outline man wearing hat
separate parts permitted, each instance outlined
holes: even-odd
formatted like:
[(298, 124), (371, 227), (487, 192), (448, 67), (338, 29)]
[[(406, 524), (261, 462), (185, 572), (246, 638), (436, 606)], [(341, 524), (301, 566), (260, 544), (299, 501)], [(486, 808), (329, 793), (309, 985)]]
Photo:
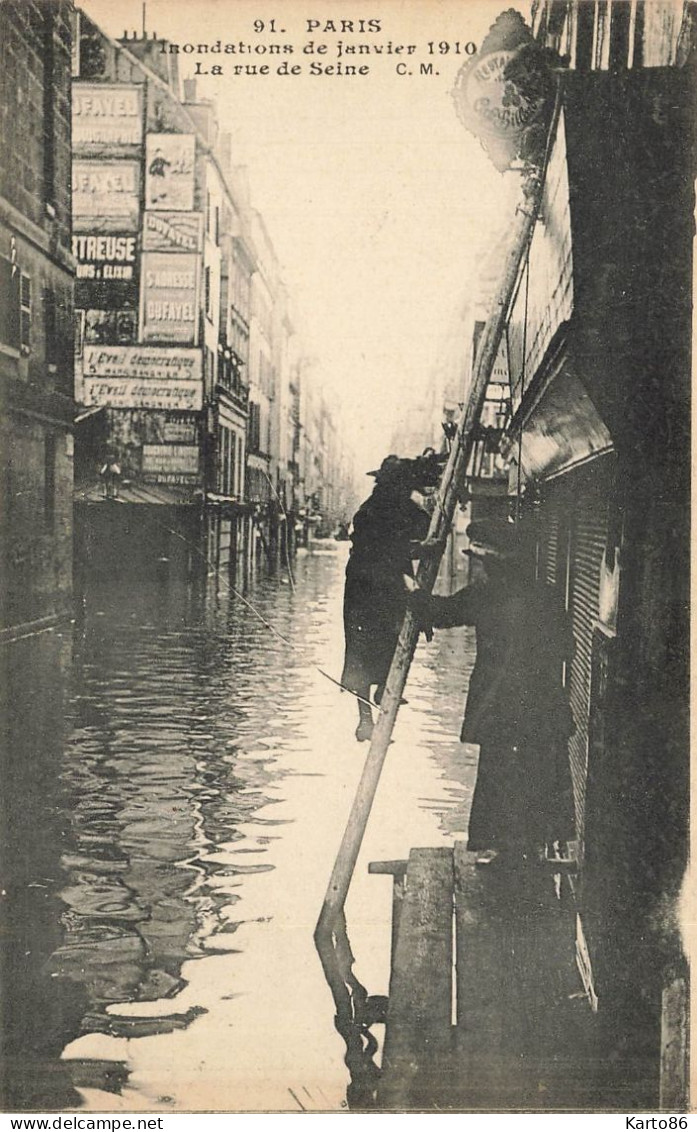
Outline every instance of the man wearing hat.
[(573, 803), (567, 745), (574, 728), (566, 691), (562, 684), (562, 665), (573, 656), (574, 642), (569, 622), (552, 588), (531, 580), (530, 550), (523, 526), (502, 520), (481, 520), (468, 526), (469, 554), (483, 562), (484, 578), (447, 597), (436, 597), (419, 591), (411, 595), (410, 604), (424, 629), (471, 625), (475, 626), (477, 651), (467, 696), (461, 741), (480, 745), (477, 779), (470, 816), (468, 848), (477, 852), (479, 865), (508, 857), (534, 858), (553, 842), (565, 842), (575, 837)]
[(361, 742), (372, 736), (373, 720), (369, 703), (371, 686), (377, 685), (375, 700), (379, 704), (406, 610), (407, 588), (404, 577), (413, 578), (413, 560), (422, 554), (420, 543), (428, 534), (429, 514), (412, 499), (412, 491), (431, 485), (435, 475), (438, 458), (427, 454), (414, 460), (388, 455), (379, 468), (368, 473), (375, 478), (374, 490), (353, 518), (352, 546), (346, 572), (344, 600), (345, 659), (341, 683), (362, 698), (358, 700), (359, 720), (355, 737)]

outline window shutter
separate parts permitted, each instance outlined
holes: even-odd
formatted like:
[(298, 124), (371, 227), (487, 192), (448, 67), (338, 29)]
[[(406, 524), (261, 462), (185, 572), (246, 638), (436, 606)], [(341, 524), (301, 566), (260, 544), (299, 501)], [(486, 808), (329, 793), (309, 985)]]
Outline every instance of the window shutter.
[(22, 274), (20, 284), (20, 341), (22, 353), (27, 354), (31, 351), (31, 327), (32, 309), (31, 280), (29, 276)]
[(0, 343), (17, 351), (20, 346), (20, 296), (19, 273), (15, 264), (9, 259), (0, 256)]

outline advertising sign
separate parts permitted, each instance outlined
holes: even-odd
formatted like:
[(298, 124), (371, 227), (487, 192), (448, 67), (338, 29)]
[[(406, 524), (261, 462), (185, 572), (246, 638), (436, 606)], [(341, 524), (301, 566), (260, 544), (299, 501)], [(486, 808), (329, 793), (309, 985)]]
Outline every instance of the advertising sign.
[(164, 443), (173, 444), (197, 444), (198, 432), (198, 422), (195, 415), (182, 415), (177, 418), (158, 419), (158, 439)]
[(85, 373), (83, 400), (85, 404), (126, 408), (141, 408), (169, 410), (199, 411), (202, 407), (202, 386), (199, 382), (174, 380), (161, 382), (155, 379), (110, 378), (92, 377)]
[(175, 253), (147, 252), (142, 254), (141, 305), (141, 324), (140, 337), (143, 342), (177, 343), (196, 344), (198, 324), (198, 268), (199, 258), (195, 255)]
[(100, 152), (114, 147), (137, 145), (142, 142), (142, 108), (140, 88), (132, 85), (88, 84), (77, 82), (72, 86), (72, 141), (74, 150)]
[(170, 483), (189, 483), (197, 480), (199, 469), (199, 451), (197, 445), (144, 445), (142, 449), (142, 474), (145, 482)]
[(139, 223), (139, 162), (126, 160), (114, 161), (75, 160), (72, 167), (72, 179), (73, 229), (78, 232), (109, 232), (136, 231)]
[(481, 44), (479, 50), (460, 68), (453, 92), (456, 110), (463, 124), (479, 138), (497, 169), (504, 172), (522, 153), (530, 160), (546, 134), (538, 125), (550, 107), (554, 92), (553, 80), (543, 53), (534, 40), (520, 13), (511, 9), (500, 15)]
[(73, 235), (72, 240), (73, 255), (77, 262), (76, 279), (81, 280), (106, 281), (132, 281), (135, 275), (136, 259), (136, 236), (127, 233), (108, 235), (99, 234), (87, 235)]
[(76, 306), (84, 308), (118, 309), (123, 308), (138, 309), (138, 258), (136, 252), (137, 236), (129, 233), (103, 234), (93, 232), (89, 234), (75, 234), (72, 239), (72, 251), (77, 263), (76, 278)]
[(113, 344), (126, 345), (136, 342), (137, 318), (135, 310), (121, 309), (114, 310), (98, 308), (85, 310), (84, 341), (88, 344)]
[(143, 250), (148, 251), (164, 251), (200, 253), (202, 248), (203, 216), (199, 213), (169, 212), (146, 212), (144, 213), (143, 236)]
[(200, 383), (202, 376), (202, 364), (201, 351), (194, 349), (166, 349), (143, 346), (103, 346), (86, 344), (84, 350), (84, 375), (102, 378), (122, 378), (152, 380), (159, 382), (170, 380)]
[(192, 211), (194, 202), (195, 135), (175, 134), (148, 134), (146, 140), (146, 209)]

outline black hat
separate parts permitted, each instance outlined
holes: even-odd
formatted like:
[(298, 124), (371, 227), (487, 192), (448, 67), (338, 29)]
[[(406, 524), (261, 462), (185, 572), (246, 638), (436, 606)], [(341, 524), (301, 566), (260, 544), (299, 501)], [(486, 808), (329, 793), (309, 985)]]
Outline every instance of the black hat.
[(394, 454), (389, 454), (382, 462), (379, 468), (368, 472), (367, 474), (374, 477), (378, 482), (404, 480), (409, 479), (409, 465), (411, 461), (401, 458)]
[(482, 519), (473, 521), (467, 528), (466, 533), (471, 545), (468, 552), (478, 555), (493, 555), (509, 558), (519, 555), (523, 549), (524, 543), (524, 537), (519, 524), (515, 524), (502, 519)]
[(400, 481), (406, 484), (411, 484), (414, 488), (434, 487), (438, 485), (447, 456), (438, 454), (432, 449), (427, 448), (421, 455), (413, 459), (391, 454), (384, 459), (379, 469), (372, 470), (366, 473), (383, 482), (396, 482)]

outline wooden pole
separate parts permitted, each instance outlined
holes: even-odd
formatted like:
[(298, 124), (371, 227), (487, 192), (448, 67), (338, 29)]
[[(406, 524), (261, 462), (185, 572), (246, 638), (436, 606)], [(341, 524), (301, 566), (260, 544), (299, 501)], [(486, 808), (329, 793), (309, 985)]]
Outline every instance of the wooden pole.
[[(531, 176), (526, 186), (526, 196), (515, 212), (509, 245), (492, 309), (479, 342), (469, 395), (439, 488), (428, 534), (428, 539), (442, 539), (451, 527), (457, 500), (464, 482), (473, 441), (473, 431), (479, 420), (524, 257), (529, 245), (536, 221), (541, 193), (541, 177)], [(410, 610), (406, 614), (392, 661), (364, 768), (329, 883), (315, 933), (317, 938), (331, 932), (338, 914), (342, 912), (374, 799), (418, 637), (420, 628)], [(435, 555), (420, 563), (417, 575), (418, 586), (430, 593), (438, 574), (440, 555)]]

